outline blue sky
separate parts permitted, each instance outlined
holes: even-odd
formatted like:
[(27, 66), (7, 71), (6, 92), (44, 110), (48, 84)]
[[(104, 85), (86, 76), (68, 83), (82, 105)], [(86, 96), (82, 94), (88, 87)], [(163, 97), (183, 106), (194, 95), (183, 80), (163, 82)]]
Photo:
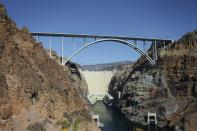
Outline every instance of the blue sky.
[[(164, 38), (173, 39), (175, 40), (179, 38), (185, 33), (197, 29), (197, 7), (196, 9), (197, 1), (195, 0), (2, 0), (2, 3), (6, 6), (8, 13), (17, 24), (20, 27), (27, 26), (31, 32), (57, 32), (81, 34), (115, 35), (139, 37)], [(88, 48), (81, 52), (80, 54), (73, 58), (73, 60), (81, 64), (88, 64), (105, 63), (117, 61), (132, 60), (136, 60), (140, 55), (135, 51), (123, 45), (114, 43), (103, 43)], [(64, 44), (65, 48), (64, 56), (68, 56), (72, 51), (71, 40), (65, 40)], [(54, 40), (53, 46), (59, 54), (60, 40)], [(43, 37), (44, 46), (47, 47), (48, 40)], [(82, 43), (82, 40), (75, 40), (79, 43)], [(78, 49), (82, 44), (78, 44)]]

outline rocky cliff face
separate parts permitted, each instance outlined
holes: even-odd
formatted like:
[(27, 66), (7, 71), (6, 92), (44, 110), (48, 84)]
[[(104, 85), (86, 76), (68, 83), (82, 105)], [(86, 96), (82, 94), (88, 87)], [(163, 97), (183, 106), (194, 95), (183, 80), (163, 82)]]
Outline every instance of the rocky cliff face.
[(158, 60), (156, 66), (151, 66), (146, 60), (143, 56), (136, 62), (132, 68), (123, 70), (115, 75), (112, 79), (109, 89), (110, 93), (115, 97), (115, 104), (130, 120), (146, 124), (146, 118), (147, 112), (156, 112), (158, 116), (159, 126), (163, 127), (168, 126), (172, 126), (183, 129), (187, 131), (193, 131), (197, 129), (196, 117), (197, 109), (196, 105), (197, 87), (197, 31), (194, 31), (183, 36), (180, 40), (176, 41), (172, 44), (167, 47), (166, 51), (160, 48), (158, 50)]
[[(69, 78), (70, 79), (73, 86), (80, 88), (83, 93), (84, 97), (87, 97), (87, 94), (89, 94), (88, 90), (88, 86), (84, 77), (83, 74), (81, 74), (79, 70), (80, 70), (79, 66), (76, 64), (70, 61), (69, 60), (64, 68), (64, 71), (66, 71)], [(60, 66), (61, 64), (61, 57), (58, 56), (56, 52), (52, 50), (51, 55), (51, 59), (55, 60)], [(48, 55), (50, 56), (50, 51), (48, 50), (46, 50)], [(66, 61), (66, 58), (65, 59)]]
[(73, 125), (77, 120), (77, 124), (82, 125), (81, 130), (98, 130), (92, 122), (91, 117), (91, 109), (85, 98), (78, 78), (72, 80), (73, 76), (70, 76), (69, 67), (63, 67), (55, 60), (49, 58), (41, 43), (37, 43), (27, 30), (28, 28), (18, 29), (15, 24), (7, 15), (6, 9), (0, 3), (0, 130), (6, 131), (7, 130), (21, 131), (26, 130), (34, 131), (41, 130), (60, 130), (61, 126), (65, 127), (69, 127), (69, 125)]

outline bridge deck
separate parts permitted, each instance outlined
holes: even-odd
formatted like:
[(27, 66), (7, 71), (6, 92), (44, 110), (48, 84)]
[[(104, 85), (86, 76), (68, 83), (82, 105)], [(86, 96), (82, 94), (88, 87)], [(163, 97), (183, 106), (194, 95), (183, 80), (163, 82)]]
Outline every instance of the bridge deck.
[(71, 34), (57, 33), (41, 32), (32, 32), (31, 34), (34, 36), (45, 36), (60, 37), (69, 37), (84, 38), (100, 38), (109, 39), (107, 38), (112, 39), (117, 39), (128, 40), (132, 40), (147, 41), (160, 41), (164, 42), (165, 41), (167, 43), (172, 43), (172, 40), (168, 39), (163, 39), (151, 38), (135, 37), (120, 36), (104, 35), (97, 35), (81, 34)]

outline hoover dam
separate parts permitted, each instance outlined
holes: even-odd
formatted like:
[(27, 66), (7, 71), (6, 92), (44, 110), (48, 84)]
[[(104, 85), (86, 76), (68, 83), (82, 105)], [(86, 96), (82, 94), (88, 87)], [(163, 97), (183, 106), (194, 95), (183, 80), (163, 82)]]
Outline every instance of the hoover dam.
[(102, 100), (104, 96), (108, 91), (108, 87), (111, 80), (111, 79), (115, 73), (115, 71), (98, 71), (80, 70), (80, 72), (84, 77), (87, 83), (88, 87), (88, 93), (89, 91), (88, 99), (90, 100), (91, 104), (93, 104), (98, 100)]

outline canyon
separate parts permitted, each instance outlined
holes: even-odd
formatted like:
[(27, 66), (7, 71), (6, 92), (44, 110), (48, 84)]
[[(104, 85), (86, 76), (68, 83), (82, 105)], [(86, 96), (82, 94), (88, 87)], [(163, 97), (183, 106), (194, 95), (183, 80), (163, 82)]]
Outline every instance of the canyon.
[[(161, 43), (157, 43), (157, 51), (158, 59), (155, 65), (151, 65), (143, 55), (135, 62), (126, 61), (108, 64), (91, 65), (81, 66), (69, 61), (66, 65), (62, 65), (61, 61), (62, 58), (57, 55), (55, 51), (50, 52), (44, 48), (42, 43), (37, 41), (31, 34), (27, 27), (18, 28), (16, 24), (8, 15), (4, 6), (0, 2), (0, 82), (0, 131), (21, 131), (25, 130), (34, 131), (57, 131), (61, 130), (76, 131), (100, 131), (96, 122), (91, 118), (94, 114), (92, 103), (88, 101), (88, 95), (97, 94), (101, 94), (104, 96), (107, 92), (113, 96), (114, 100), (112, 109), (117, 110), (125, 116), (129, 120), (143, 125), (147, 125), (147, 113), (151, 112), (157, 114), (157, 126), (162, 130), (166, 129), (184, 131), (197, 131), (197, 51), (197, 30), (185, 34), (178, 40), (171, 43), (163, 50)], [(151, 51), (155, 45), (151, 45), (147, 53), (152, 57), (153, 55)], [(100, 102), (99, 108), (103, 105)]]

